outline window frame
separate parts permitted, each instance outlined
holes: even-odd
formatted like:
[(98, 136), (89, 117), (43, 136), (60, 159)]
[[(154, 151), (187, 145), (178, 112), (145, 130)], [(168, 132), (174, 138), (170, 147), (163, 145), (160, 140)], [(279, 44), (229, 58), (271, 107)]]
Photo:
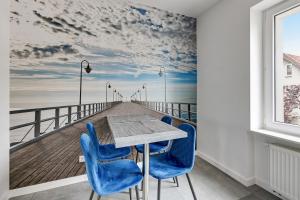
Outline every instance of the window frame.
[(278, 4), (268, 9), (264, 13), (263, 30), (263, 49), (264, 83), (264, 98), (263, 105), (264, 103), (263, 118), (263, 127), (268, 130), (275, 131), (283, 132), (291, 135), (300, 136), (300, 126), (276, 121), (276, 108), (275, 110), (276, 102), (276, 94), (275, 90), (276, 84), (275, 80), (276, 76), (275, 72), (276, 68), (275, 56), (276, 52), (276, 48), (275, 17), (280, 14), (284, 13), (287, 11), (300, 6), (300, 0), (289, 0)]

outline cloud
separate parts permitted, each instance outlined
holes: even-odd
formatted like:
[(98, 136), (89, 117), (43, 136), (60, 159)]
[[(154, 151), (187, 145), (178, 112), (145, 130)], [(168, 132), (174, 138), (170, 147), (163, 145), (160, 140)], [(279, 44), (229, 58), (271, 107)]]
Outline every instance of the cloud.
[[(70, 54), (74, 54), (78, 53), (78, 50), (75, 49), (71, 46), (73, 45), (66, 44), (62, 45), (55, 45), (43, 47), (33, 47), (29, 45), (25, 45), (27, 49), (21, 50), (14, 50), (16, 49), (11, 50), (11, 56), (12, 58), (23, 59), (27, 58), (32, 57), (40, 59), (42, 58), (54, 56), (52, 55), (57, 54), (66, 54), (64, 55)], [(65, 59), (62, 60), (66, 60), (66, 57)]]
[(178, 14), (173, 13), (135, 3), (131, 3), (121, 0), (82, 0), (72, 1), (49, 0), (43, 4), (33, 1), (12, 1), (11, 10), (11, 78), (22, 87), (22, 81), (15, 80), (33, 79), (39, 82), (30, 81), (33, 87), (43, 79), (48, 79), (50, 84), (55, 78), (63, 85), (75, 84), (79, 77), (80, 63), (83, 59), (87, 59), (93, 69), (91, 73), (84, 78), (89, 81), (100, 81), (107, 80), (124, 82), (126, 87), (135, 87), (131, 82), (159, 80), (157, 74), (161, 67), (166, 67), (170, 84), (186, 82), (190, 78), (195, 85), (197, 67), (196, 34), (196, 19)]

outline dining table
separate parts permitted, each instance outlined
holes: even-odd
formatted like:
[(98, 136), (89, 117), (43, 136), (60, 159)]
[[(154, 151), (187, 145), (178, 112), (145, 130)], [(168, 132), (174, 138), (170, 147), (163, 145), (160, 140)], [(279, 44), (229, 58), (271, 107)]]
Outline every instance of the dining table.
[(143, 179), (143, 200), (149, 200), (149, 163), (150, 159), (149, 144), (156, 142), (172, 140), (187, 137), (187, 133), (171, 125), (169, 125), (156, 118), (149, 115), (120, 115), (116, 116), (107, 116), (108, 124), (112, 134), (114, 143), (116, 148), (128, 147), (140, 144), (144, 144), (143, 165), (142, 169), (144, 178)]

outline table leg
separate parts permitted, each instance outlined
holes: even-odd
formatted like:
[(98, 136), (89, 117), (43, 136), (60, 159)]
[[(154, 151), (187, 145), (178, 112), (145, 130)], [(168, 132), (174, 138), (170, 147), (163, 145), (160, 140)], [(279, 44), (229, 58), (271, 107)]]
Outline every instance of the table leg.
[(144, 148), (143, 163), (143, 173), (144, 177), (143, 182), (143, 200), (148, 200), (149, 198), (149, 144), (144, 144)]

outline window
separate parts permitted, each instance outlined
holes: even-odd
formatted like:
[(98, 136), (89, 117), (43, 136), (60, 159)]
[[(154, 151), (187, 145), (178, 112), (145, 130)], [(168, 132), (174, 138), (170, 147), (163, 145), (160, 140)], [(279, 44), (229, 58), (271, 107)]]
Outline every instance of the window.
[[(274, 76), (275, 84), (275, 110), (276, 116), (275, 120), (279, 122), (291, 124), (300, 125), (300, 59), (300, 6), (298, 5), (278, 13), (274, 17), (274, 36), (274, 50), (275, 72)], [(292, 66), (295, 64), (295, 70), (299, 71), (294, 79), (289, 79), (284, 75), (292, 76)], [(286, 65), (286, 74), (283, 70)]]
[(264, 126), (268, 129), (272, 129), (277, 131), (292, 132), (290, 133), (300, 134), (300, 36), (300, 6), (299, 1), (293, 0), (289, 0), (277, 5), (266, 11), (265, 16), (265, 23), (264, 48), (265, 82), (265, 99)]
[(292, 64), (287, 64), (286, 67), (286, 75), (287, 77), (291, 77), (292, 75)]

